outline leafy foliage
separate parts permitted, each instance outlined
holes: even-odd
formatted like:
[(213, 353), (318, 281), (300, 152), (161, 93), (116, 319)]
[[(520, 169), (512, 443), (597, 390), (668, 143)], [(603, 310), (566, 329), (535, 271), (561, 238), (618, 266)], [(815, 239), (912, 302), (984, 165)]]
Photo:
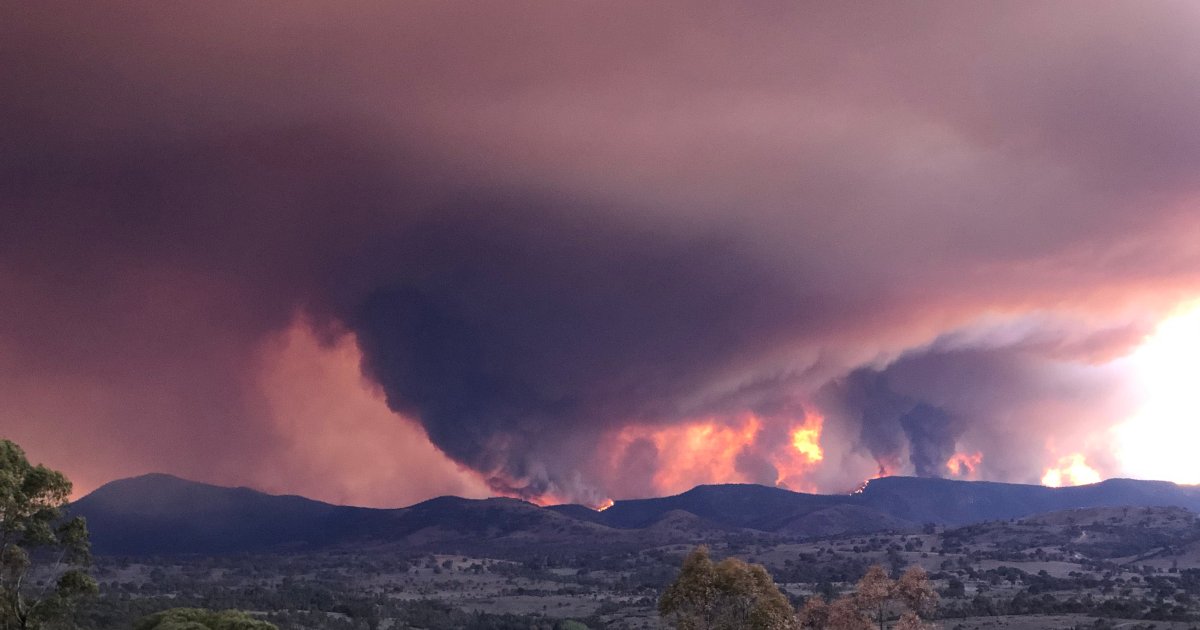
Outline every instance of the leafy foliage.
[(925, 630), (930, 627), (921, 617), (912, 611), (908, 611), (903, 614), (894, 626), (894, 630)]
[(912, 566), (896, 582), (894, 588), (895, 597), (900, 600), (911, 613), (918, 616), (928, 616), (933, 612), (937, 605), (938, 596), (931, 584), (927, 573), (919, 566)]
[(828, 627), (830, 616), (830, 607), (822, 596), (816, 595), (809, 598), (801, 608), (798, 614), (798, 623), (800, 628), (807, 630), (811, 629), (816, 630), (822, 629)]
[(873, 616), (880, 630), (885, 628), (892, 605), (898, 601), (905, 609), (894, 627), (898, 629), (917, 630), (927, 627), (921, 616), (931, 614), (937, 606), (937, 596), (925, 571), (918, 566), (911, 567), (897, 580), (892, 580), (881, 565), (872, 565), (857, 583), (857, 590), (853, 595), (842, 597), (827, 605), (819, 594), (809, 598), (800, 611), (799, 622), (801, 628), (844, 630), (871, 630), (872, 624), (864, 612)]
[(61, 473), (39, 465), (31, 465), (20, 446), (8, 440), (0, 440), (0, 630), (26, 630), (44, 627), (54, 621), (69, 616), (71, 608), (81, 596), (96, 592), (96, 582), (81, 569), (91, 562), (86, 525), (82, 518), (63, 520), (63, 512), (72, 488), (70, 481)]
[(871, 630), (872, 626), (870, 622), (861, 612), (854, 598), (847, 596), (835, 600), (829, 607), (828, 625), (823, 627), (832, 630)]
[(780, 591), (764, 567), (756, 564), (749, 564), (735, 558), (727, 558), (715, 564), (711, 561), (706, 547), (700, 546), (685, 558), (679, 577), (667, 588), (659, 602), (659, 613), (680, 630), (780, 630), (797, 628), (795, 615), (790, 603)]
[(875, 614), (880, 630), (883, 630), (887, 604), (891, 601), (894, 591), (894, 583), (887, 574), (886, 570), (881, 565), (872, 565), (858, 583), (856, 597), (861, 607), (871, 611)]

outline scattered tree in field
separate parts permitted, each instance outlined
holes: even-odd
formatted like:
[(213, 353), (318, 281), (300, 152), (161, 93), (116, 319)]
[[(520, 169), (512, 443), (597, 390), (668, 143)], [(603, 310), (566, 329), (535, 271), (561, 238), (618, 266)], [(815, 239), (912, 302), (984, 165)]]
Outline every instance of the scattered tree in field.
[(937, 605), (938, 595), (934, 590), (924, 569), (919, 566), (912, 566), (904, 573), (895, 584), (895, 595), (904, 605), (911, 612), (918, 618), (932, 614)]
[(927, 630), (932, 627), (924, 621), (919, 615), (909, 610), (902, 615), (894, 627), (894, 630)]
[(20, 446), (8, 440), (0, 440), (0, 630), (29, 630), (43, 627), (68, 616), (79, 597), (98, 591), (95, 581), (81, 569), (91, 562), (86, 524), (80, 517), (63, 521), (63, 512), (72, 488), (71, 482), (61, 473), (39, 465), (31, 466)]
[(807, 600), (798, 613), (798, 624), (801, 629), (810, 630), (820, 630), (828, 627), (830, 615), (830, 607), (822, 596), (818, 594), (811, 597)]
[(700, 546), (685, 558), (678, 578), (667, 588), (659, 602), (659, 612), (674, 627), (683, 630), (790, 630), (797, 627), (795, 613), (790, 604), (763, 566), (744, 562), (735, 558), (727, 558), (714, 565), (709, 557), (707, 548)]
[(661, 615), (671, 620), (677, 628), (688, 630), (704, 628), (703, 622), (711, 617), (716, 600), (715, 570), (706, 547), (701, 546), (690, 553), (684, 560), (679, 574), (675, 581), (668, 586), (659, 601), (659, 610)]
[(884, 624), (887, 605), (893, 599), (895, 584), (881, 565), (873, 565), (859, 581), (856, 590), (856, 597), (861, 607), (870, 611), (874, 615), (880, 630), (884, 630)]
[(843, 596), (834, 601), (829, 607), (828, 625), (824, 626), (830, 630), (872, 630), (872, 624), (862, 613), (857, 602), (850, 596)]
[(842, 597), (827, 605), (819, 595), (815, 595), (806, 602), (799, 615), (800, 628), (842, 630), (871, 630), (876, 623), (880, 630), (885, 628), (894, 603), (899, 602), (905, 610), (894, 626), (894, 630), (920, 630), (929, 627), (921, 618), (932, 613), (936, 606), (937, 597), (924, 570), (915, 566), (906, 571), (899, 580), (892, 580), (881, 565), (871, 566), (856, 586), (857, 592), (850, 596)]
[(142, 619), (134, 626), (134, 630), (278, 630), (277, 626), (262, 620), (258, 620), (243, 612), (232, 610), (218, 612), (209, 610), (192, 608), (176, 608), (153, 614)]

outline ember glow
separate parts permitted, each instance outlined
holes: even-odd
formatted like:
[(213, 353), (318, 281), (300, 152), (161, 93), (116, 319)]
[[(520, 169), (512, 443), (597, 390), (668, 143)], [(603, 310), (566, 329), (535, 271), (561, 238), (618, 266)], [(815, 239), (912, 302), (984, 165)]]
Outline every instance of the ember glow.
[(1091, 484), (1099, 482), (1102, 478), (1099, 472), (1087, 464), (1086, 457), (1082, 454), (1077, 453), (1060, 458), (1054, 466), (1047, 468), (1041, 480), (1043, 485), (1051, 487), (1073, 486)]
[(595, 511), (602, 512), (612, 507), (615, 503), (611, 498), (607, 498), (600, 505), (596, 506)]
[(969, 479), (977, 479), (977, 470), (982, 462), (983, 458), (982, 452), (977, 451), (971, 454), (957, 453), (946, 462), (946, 467), (951, 476)]

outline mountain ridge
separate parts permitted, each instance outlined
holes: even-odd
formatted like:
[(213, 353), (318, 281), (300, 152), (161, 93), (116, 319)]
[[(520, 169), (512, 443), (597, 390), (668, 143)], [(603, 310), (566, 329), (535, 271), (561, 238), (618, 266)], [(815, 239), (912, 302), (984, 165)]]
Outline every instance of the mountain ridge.
[(752, 484), (705, 484), (672, 496), (617, 501), (602, 512), (575, 503), (542, 507), (517, 499), (498, 497), (477, 500), (444, 495), (402, 508), (373, 508), (335, 505), (295, 495), (273, 495), (245, 487), (230, 488), (197, 482), (158, 472), (109, 482), (72, 504), (72, 512), (87, 517), (96, 553), (122, 555), (233, 553), (329, 548), (341, 545), (383, 544), (414, 548), (523, 544), (568, 545), (602, 536), (610, 544), (662, 541), (684, 542), (718, 532), (740, 532), (795, 538), (916, 529), (926, 523), (951, 526), (1028, 517), (1037, 514), (1076, 508), (1174, 506), (1200, 513), (1200, 487), (1157, 481), (1112, 479), (1085, 486), (1055, 488), (1026, 484), (905, 477), (879, 477), (852, 494), (811, 494)]

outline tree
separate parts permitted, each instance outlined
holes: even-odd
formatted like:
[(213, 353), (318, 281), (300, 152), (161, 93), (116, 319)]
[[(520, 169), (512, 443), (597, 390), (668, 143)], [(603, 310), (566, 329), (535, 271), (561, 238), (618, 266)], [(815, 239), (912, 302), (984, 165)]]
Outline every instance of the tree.
[(0, 440), (0, 630), (32, 630), (68, 616), (72, 607), (80, 597), (97, 591), (96, 582), (81, 569), (91, 562), (86, 524), (82, 518), (63, 519), (72, 487), (71, 482), (60, 472), (39, 465), (31, 466), (20, 446), (8, 440)]
[(884, 630), (884, 624), (887, 605), (892, 598), (895, 585), (881, 565), (876, 564), (871, 566), (863, 577), (858, 581), (856, 597), (861, 607), (872, 611), (875, 615), (879, 630)]
[(864, 613), (864, 609), (873, 617), (880, 630), (884, 630), (889, 614), (889, 607), (898, 600), (906, 609), (894, 626), (894, 630), (922, 630), (930, 628), (921, 618), (932, 613), (936, 607), (937, 597), (924, 570), (917, 565), (908, 569), (899, 580), (892, 580), (881, 565), (873, 565), (857, 583), (856, 592), (851, 596), (840, 597), (828, 605), (818, 594), (808, 599), (799, 614), (799, 627), (806, 629), (855, 630), (873, 630), (873, 623)]
[(936, 608), (938, 596), (934, 590), (924, 569), (919, 566), (913, 566), (908, 569), (895, 584), (895, 594), (911, 612), (921, 617), (928, 616)]
[(798, 624), (801, 629), (808, 630), (821, 630), (828, 627), (830, 614), (829, 606), (821, 595), (815, 595), (808, 598), (798, 614)]
[(673, 621), (675, 627), (685, 630), (702, 630), (709, 627), (706, 621), (711, 617), (716, 598), (715, 579), (715, 570), (706, 547), (700, 546), (694, 550), (684, 559), (679, 576), (665, 590), (659, 602), (659, 610), (661, 615)]
[(673, 626), (682, 630), (791, 630), (796, 628), (795, 612), (764, 567), (756, 564), (749, 564), (735, 558), (727, 558), (714, 565), (709, 557), (707, 547), (700, 546), (685, 558), (679, 576), (666, 589), (659, 602), (659, 612)]
[(138, 621), (133, 630), (278, 630), (276, 625), (256, 619), (243, 612), (232, 610), (217, 612), (209, 610), (192, 608), (175, 608), (150, 615)]
[(856, 601), (851, 597), (845, 596), (837, 599), (829, 606), (828, 627), (831, 630), (872, 630), (872, 626), (869, 620), (862, 614)]
[(921, 617), (914, 612), (908, 611), (903, 614), (894, 626), (894, 630), (926, 630), (931, 627), (923, 621)]

